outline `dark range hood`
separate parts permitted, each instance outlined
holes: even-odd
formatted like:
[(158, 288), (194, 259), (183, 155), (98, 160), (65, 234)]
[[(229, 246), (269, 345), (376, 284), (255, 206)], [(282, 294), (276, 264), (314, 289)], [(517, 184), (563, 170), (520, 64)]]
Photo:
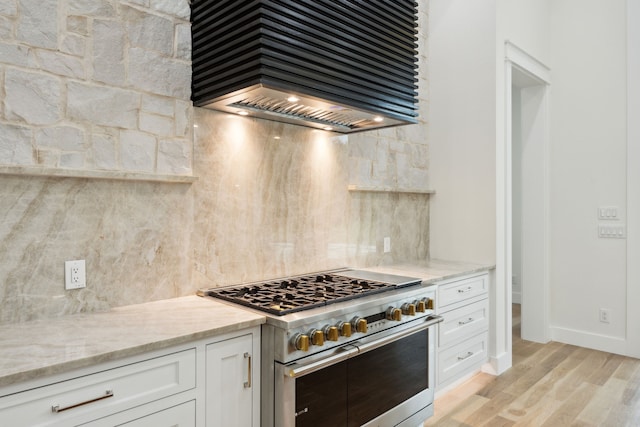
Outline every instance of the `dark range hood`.
[(417, 122), (417, 2), (404, 0), (371, 1), (367, 0), (260, 0), (239, 2), (231, 0), (191, 0), (193, 74), (192, 81), (192, 100), (196, 106), (345, 133)]

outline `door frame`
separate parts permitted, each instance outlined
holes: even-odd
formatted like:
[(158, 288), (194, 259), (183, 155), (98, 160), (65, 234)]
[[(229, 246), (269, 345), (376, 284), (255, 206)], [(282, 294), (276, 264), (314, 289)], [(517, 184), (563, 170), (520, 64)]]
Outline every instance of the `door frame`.
[(627, 0), (627, 94), (627, 224), (627, 301), (626, 354), (633, 357), (640, 358), (640, 336), (637, 331), (640, 323), (640, 311), (637, 307), (640, 296), (640, 266), (637, 261), (640, 251), (640, 223), (637, 219), (640, 215), (640, 168), (638, 168), (638, 159), (640, 159), (640, 124), (637, 119), (640, 112), (640, 80), (637, 76), (640, 71), (640, 29), (636, 24), (640, 18), (640, 0)]
[[(549, 213), (549, 190), (548, 173), (550, 140), (549, 101), (549, 86), (551, 82), (550, 68), (511, 42), (505, 41), (505, 121), (504, 138), (498, 138), (497, 153), (501, 153), (498, 163), (496, 181), (498, 186), (497, 209), (497, 256), (496, 285), (505, 288), (506, 333), (507, 353), (512, 354), (512, 318), (511, 314), (512, 294), (512, 239), (513, 235), (512, 228), (513, 218), (512, 201), (512, 143), (512, 90), (514, 70), (534, 79), (544, 87), (543, 124), (543, 142), (544, 157), (542, 166), (544, 177), (544, 205), (543, 210), (545, 220), (543, 234), (543, 282), (537, 292), (536, 306), (539, 310), (527, 321), (540, 322), (539, 334), (534, 339), (541, 342), (548, 342), (550, 337), (549, 316), (549, 287), (548, 268), (549, 252), (548, 235)], [(522, 293), (526, 299), (527, 284), (523, 281)]]

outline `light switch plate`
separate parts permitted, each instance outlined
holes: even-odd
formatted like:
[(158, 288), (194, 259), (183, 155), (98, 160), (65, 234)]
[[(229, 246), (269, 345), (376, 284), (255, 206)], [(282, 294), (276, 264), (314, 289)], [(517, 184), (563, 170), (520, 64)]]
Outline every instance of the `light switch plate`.
[(84, 288), (86, 287), (86, 269), (85, 260), (75, 260), (71, 261), (65, 261), (65, 289), (68, 290)]
[(616, 206), (602, 206), (598, 208), (598, 219), (601, 220), (619, 220), (619, 208)]
[(604, 224), (598, 224), (598, 238), (607, 238), (622, 239), (626, 238), (626, 228), (624, 224), (610, 224), (612, 223)]

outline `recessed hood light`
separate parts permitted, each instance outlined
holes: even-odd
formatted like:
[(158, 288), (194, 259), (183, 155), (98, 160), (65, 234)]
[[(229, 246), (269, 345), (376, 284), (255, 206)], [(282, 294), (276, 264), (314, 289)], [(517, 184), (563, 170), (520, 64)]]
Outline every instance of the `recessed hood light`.
[[(417, 2), (392, 0), (381, 2), (368, 2), (359, 0), (329, 1), (289, 1), (257, 0), (246, 2), (191, 0), (192, 46), (192, 99), (195, 106), (235, 113), (240, 109), (250, 111), (253, 117), (312, 127), (321, 130), (331, 126), (333, 131), (347, 133), (406, 124), (417, 123), (418, 107)], [(377, 116), (385, 120), (373, 120)]]

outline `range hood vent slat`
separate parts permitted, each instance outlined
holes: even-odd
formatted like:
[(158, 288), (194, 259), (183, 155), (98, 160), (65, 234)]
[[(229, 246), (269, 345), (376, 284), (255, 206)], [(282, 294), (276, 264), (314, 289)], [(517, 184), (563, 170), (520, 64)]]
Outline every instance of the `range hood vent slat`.
[[(330, 128), (339, 132), (351, 132), (417, 122), (417, 2), (405, 0), (385, 0), (373, 2), (357, 0), (254, 0), (240, 3), (228, 0), (191, 0), (193, 73), (192, 84), (192, 98), (194, 105), (234, 113), (242, 109), (249, 110), (253, 116), (319, 128)], [(287, 96), (294, 94), (300, 99), (294, 102), (287, 101)], [(377, 115), (385, 118), (380, 123), (374, 119)]]

